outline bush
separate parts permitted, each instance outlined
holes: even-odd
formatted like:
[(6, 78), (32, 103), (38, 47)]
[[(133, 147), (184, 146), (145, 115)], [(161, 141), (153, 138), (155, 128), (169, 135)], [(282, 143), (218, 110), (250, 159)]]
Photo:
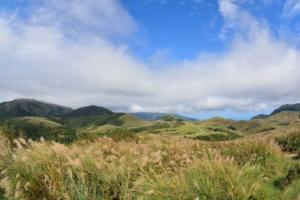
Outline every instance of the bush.
[(281, 146), (283, 151), (296, 152), (298, 150), (300, 150), (300, 134), (299, 132), (295, 132), (286, 136), (281, 137), (277, 137), (275, 138), (275, 142), (277, 142), (279, 146)]
[(293, 183), (296, 180), (300, 178), (300, 166), (299, 164), (295, 164), (297, 165), (292, 166), (288, 173), (288, 175), (281, 181), (280, 181), (279, 185), (282, 186)]
[(272, 130), (273, 130), (277, 129), (275, 127), (271, 127), (269, 128), (265, 128), (257, 131), (257, 133), (264, 132)]
[(237, 128), (231, 125), (227, 127), (229, 128), (227, 129), (236, 130), (237, 130)]
[(95, 134), (91, 133), (84, 132), (80, 134), (78, 138), (81, 140), (85, 140), (93, 142), (99, 137)]
[(116, 142), (123, 141), (121, 140), (129, 141), (131, 140), (136, 142), (140, 139), (139, 138), (137, 135), (130, 131), (124, 130), (118, 130), (107, 134), (108, 137), (110, 137)]

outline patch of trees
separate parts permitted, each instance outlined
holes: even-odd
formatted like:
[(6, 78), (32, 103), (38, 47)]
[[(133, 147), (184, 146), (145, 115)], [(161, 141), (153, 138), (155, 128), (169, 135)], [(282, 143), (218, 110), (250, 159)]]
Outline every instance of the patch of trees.
[(128, 141), (133, 141), (138, 142), (139, 138), (138, 135), (137, 135), (130, 131), (126, 130), (119, 129), (121, 130), (117, 130), (107, 134), (107, 136), (112, 138), (115, 142), (118, 142), (123, 140)]
[(167, 123), (157, 123), (155, 124), (150, 126), (140, 127), (129, 129), (134, 133), (140, 133), (146, 131), (150, 133), (161, 133), (161, 131), (158, 132), (157, 128), (158, 129), (162, 129), (171, 128), (171, 125)]
[(193, 131), (186, 132), (187, 135), (191, 135), (195, 134), (195, 131), (191, 132)]
[(95, 123), (96, 126), (102, 126), (106, 124), (109, 124), (117, 126), (122, 126), (124, 123), (125, 122), (119, 119), (119, 118), (127, 114), (123, 113), (117, 113), (106, 117), (105, 118), (100, 120)]
[(232, 133), (226, 135), (222, 134), (213, 134), (201, 136), (197, 136), (192, 139), (196, 140), (213, 141), (225, 141), (237, 139), (242, 137), (241, 136), (235, 133), (230, 132)]
[(20, 122), (5, 121), (6, 126), (9, 131), (6, 130), (6, 135), (11, 141), (15, 138), (21, 137), (25, 139), (39, 140), (42, 136), (45, 140), (50, 140), (62, 143), (70, 143), (77, 139), (76, 131), (73, 129), (69, 127), (61, 126), (53, 128), (51, 127), (47, 127), (42, 123), (38, 124), (28, 123), (20, 121)]
[(228, 129), (233, 130), (237, 130), (237, 128), (231, 125), (227, 127)]
[(271, 128), (266, 128), (258, 130), (257, 133), (264, 132), (272, 130), (275, 130), (277, 128), (273, 127), (269, 127)]

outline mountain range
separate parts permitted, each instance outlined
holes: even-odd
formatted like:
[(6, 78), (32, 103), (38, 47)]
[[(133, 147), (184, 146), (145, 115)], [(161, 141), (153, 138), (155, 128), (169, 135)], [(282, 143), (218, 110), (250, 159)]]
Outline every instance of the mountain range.
[(129, 113), (129, 114), (144, 120), (148, 121), (152, 121), (159, 120), (165, 116), (168, 115), (172, 115), (178, 118), (183, 119), (189, 121), (198, 121), (198, 119), (190, 118), (177, 114), (167, 113), (159, 113), (143, 112), (138, 112), (134, 113)]
[(284, 111), (300, 111), (300, 103), (295, 103), (297, 104), (287, 104), (280, 107), (276, 109), (269, 115), (264, 114), (260, 114), (251, 118), (251, 120), (254, 119), (265, 119), (271, 116), (281, 112)]
[(0, 118), (16, 117), (25, 116), (49, 117), (60, 116), (71, 112), (73, 109), (53, 104), (43, 102), (30, 99), (16, 99), (16, 100), (5, 102), (0, 103)]
[[(107, 116), (115, 114), (110, 110), (100, 106), (93, 106), (95, 105), (83, 107), (74, 110), (70, 108), (48, 103), (43, 102), (31, 99), (17, 99), (12, 101), (0, 103), (0, 118), (19, 117), (29, 116), (44, 117), (69, 117), (92, 116)], [(159, 120), (163, 117), (167, 115), (173, 115), (179, 118), (190, 121), (197, 121), (197, 119), (189, 118), (178, 114), (162, 113), (138, 112), (140, 113), (128, 113), (131, 115), (146, 121), (152, 121)]]
[[(74, 110), (71, 108), (61, 106), (31, 99), (17, 99), (12, 101), (0, 103), (0, 118), (19, 117), (27, 116), (46, 117), (69, 117), (92, 116), (103, 116), (103, 117), (112, 115), (115, 113), (101, 106), (88, 106), (80, 108)], [(159, 120), (163, 117), (167, 115), (172, 115), (178, 118), (183, 119), (189, 121), (198, 121), (197, 119), (186, 117), (178, 114), (166, 113), (136, 112), (138, 113), (128, 113), (131, 115), (146, 121), (152, 121)], [(280, 112), (285, 111), (300, 111), (300, 102), (295, 104), (287, 104), (280, 107), (274, 110), (270, 115), (262, 114), (252, 117), (251, 120), (256, 119), (265, 119)]]

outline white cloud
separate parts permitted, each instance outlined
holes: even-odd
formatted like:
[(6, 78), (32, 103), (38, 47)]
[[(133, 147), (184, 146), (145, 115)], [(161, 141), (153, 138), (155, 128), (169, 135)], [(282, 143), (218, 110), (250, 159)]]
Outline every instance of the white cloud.
[(289, 17), (293, 17), (298, 14), (300, 13), (300, 1), (298, 0), (287, 0), (284, 5), (284, 9), (283, 11), (284, 15)]
[[(229, 51), (219, 54), (201, 54), (198, 59), (172, 63), (165, 61), (168, 51), (159, 51), (153, 57), (152, 61), (157, 65), (163, 62), (164, 68), (151, 68), (148, 63), (142, 62), (129, 53), (127, 45), (116, 45), (111, 42), (111, 35), (125, 36), (137, 28), (132, 18), (117, 1), (100, 0), (96, 1), (89, 0), (85, 6), (81, 1), (77, 0), (71, 4), (63, 0), (59, 8), (56, 1), (45, 3), (32, 9), (30, 17), (24, 21), (17, 17), (9, 23), (4, 17), (0, 18), (0, 99), (32, 98), (74, 107), (96, 104), (121, 111), (150, 111), (192, 113), (197, 113), (207, 110), (223, 110), (244, 111), (265, 109), (267, 105), (281, 105), (282, 101), (289, 102), (299, 101), (300, 95), (298, 88), (300, 81), (300, 55), (299, 51), (274, 38), (265, 23), (256, 20), (231, 2), (224, 0), (224, 5), (220, 6), (220, 10), (230, 26), (238, 31)], [(41, 17), (41, 13), (47, 13), (46, 17)], [(63, 13), (67, 8), (71, 9)]]

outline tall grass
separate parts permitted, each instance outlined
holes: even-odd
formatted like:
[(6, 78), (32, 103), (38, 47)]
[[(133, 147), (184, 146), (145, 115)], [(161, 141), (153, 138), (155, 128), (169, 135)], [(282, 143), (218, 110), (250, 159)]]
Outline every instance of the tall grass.
[(268, 197), (268, 193), (261, 186), (276, 173), (284, 174), (289, 170), (284, 167), (287, 162), (280, 149), (264, 140), (258, 141), (236, 141), (215, 143), (162, 137), (151, 135), (139, 136), (139, 141), (114, 140), (107, 137), (97, 139), (93, 142), (86, 141), (68, 146), (53, 142), (46, 142), (43, 138), (38, 142), (19, 139), (13, 141), (13, 148), (0, 152), (0, 166), (1, 178), (0, 185), (8, 199), (94, 199), (217, 199), (264, 199)]

